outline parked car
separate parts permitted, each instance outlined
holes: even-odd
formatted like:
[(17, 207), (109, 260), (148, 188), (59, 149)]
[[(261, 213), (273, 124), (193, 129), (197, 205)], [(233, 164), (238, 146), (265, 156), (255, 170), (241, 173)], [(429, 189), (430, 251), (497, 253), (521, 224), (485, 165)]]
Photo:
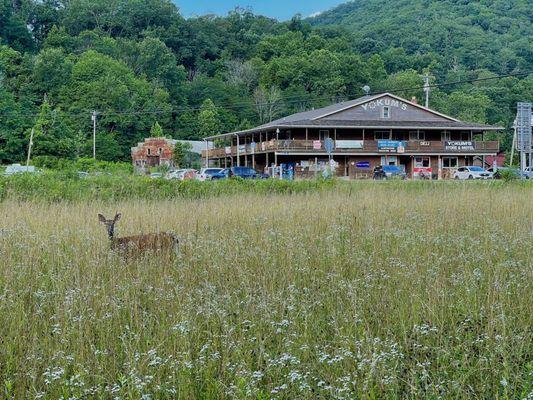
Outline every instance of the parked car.
[[(520, 178), (521, 176), (520, 170), (516, 168), (504, 167), (500, 167), (494, 168), (490, 167), (487, 171), (493, 174), (493, 178), (496, 179), (501, 179), (503, 175), (508, 174), (513, 178)], [(526, 178), (528, 178), (527, 173), (526, 174)]]
[(200, 181), (202, 181), (211, 180), (213, 175), (219, 173), (224, 170), (222, 169), (224, 168), (202, 168), (198, 174), (196, 175), (196, 179)]
[(398, 166), (392, 165), (387, 165), (383, 166), (378, 166), (374, 168), (373, 173), (373, 179), (377, 180), (386, 179), (406, 179), (407, 176), (404, 170)]
[(13, 164), (8, 166), (7, 166), (4, 172), (4, 175), (8, 176), (17, 174), (22, 173), (40, 173), (42, 172), (34, 167), (36, 166), (23, 166), (20, 164)]
[(533, 166), (528, 166), (530, 167), (526, 167), (523, 172), (524, 172), (526, 179), (533, 179)]
[(171, 172), (166, 175), (166, 179), (171, 179), (186, 180), (195, 179), (197, 172), (196, 170), (192, 169), (180, 169)]
[(459, 167), (454, 173), (454, 179), (460, 180), (471, 179), (492, 179), (494, 174), (478, 166), (465, 166), (463, 167)]
[(258, 172), (252, 168), (248, 167), (230, 167), (232, 168), (227, 168), (211, 176), (211, 179), (214, 180), (222, 179), (235, 176), (240, 177), (244, 179), (264, 179), (268, 178), (268, 175)]

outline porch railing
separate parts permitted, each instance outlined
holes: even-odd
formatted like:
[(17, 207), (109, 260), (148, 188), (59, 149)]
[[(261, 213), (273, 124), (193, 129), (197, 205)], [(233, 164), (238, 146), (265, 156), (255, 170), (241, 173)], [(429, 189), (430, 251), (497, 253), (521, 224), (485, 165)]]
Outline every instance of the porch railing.
[[(237, 152), (238, 147), (234, 145), (211, 149), (209, 151), (209, 158), (216, 158), (233, 157), (238, 155), (249, 155), (270, 152), (285, 152), (289, 151), (302, 152), (325, 153), (324, 141), (310, 140), (274, 140), (264, 142), (256, 143), (254, 148), (252, 144), (240, 145)], [(499, 141), (472, 141), (474, 149), (461, 149), (447, 150), (445, 141), (405, 141), (406, 145), (405, 152), (428, 153), (442, 152), (445, 153), (463, 153), (482, 152), (493, 153), (499, 151)], [(377, 140), (337, 140), (334, 153), (356, 153), (379, 152)], [(202, 156), (206, 157), (206, 151), (202, 150)]]

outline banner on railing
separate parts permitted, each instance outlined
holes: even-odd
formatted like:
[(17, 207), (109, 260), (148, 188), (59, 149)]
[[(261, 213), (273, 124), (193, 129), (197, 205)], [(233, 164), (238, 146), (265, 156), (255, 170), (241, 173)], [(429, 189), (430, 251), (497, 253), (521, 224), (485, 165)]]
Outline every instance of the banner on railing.
[(336, 143), (336, 148), (339, 149), (363, 149), (363, 140), (337, 140)]
[(405, 151), (406, 146), (406, 142), (402, 141), (392, 140), (378, 140), (378, 151), (380, 152), (399, 153), (404, 153)]
[(232, 151), (232, 147), (230, 146), (226, 146), (225, 149), (225, 154), (227, 155), (231, 155)]
[(314, 140), (313, 143), (313, 149), (316, 150), (320, 150), (322, 147), (322, 142), (319, 140)]
[(474, 142), (472, 141), (445, 141), (445, 150), (454, 151), (474, 151), (475, 149)]

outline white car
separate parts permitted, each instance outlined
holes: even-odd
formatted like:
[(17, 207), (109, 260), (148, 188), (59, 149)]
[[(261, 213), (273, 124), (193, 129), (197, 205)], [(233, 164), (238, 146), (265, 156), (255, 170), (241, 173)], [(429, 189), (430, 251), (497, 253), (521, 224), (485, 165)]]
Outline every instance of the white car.
[(455, 171), (454, 175), (454, 179), (462, 180), (469, 179), (493, 179), (493, 173), (486, 170), (480, 167), (476, 166), (466, 166), (464, 167), (460, 167)]
[(196, 174), (196, 170), (192, 169), (180, 169), (171, 172), (166, 175), (165, 179), (171, 179), (186, 180), (195, 179)]
[(212, 175), (215, 174), (219, 173), (224, 169), (222, 168), (202, 168), (199, 173), (199, 174), (196, 175), (196, 179), (200, 181), (212, 180), (211, 179)]
[(20, 164), (13, 164), (11, 165), (6, 167), (4, 174), (5, 176), (13, 175), (21, 173), (38, 173), (42, 172), (34, 167), (36, 166), (23, 166)]
[(528, 179), (533, 179), (533, 166), (528, 166), (530, 167), (526, 167), (523, 172), (524, 172), (525, 177)]

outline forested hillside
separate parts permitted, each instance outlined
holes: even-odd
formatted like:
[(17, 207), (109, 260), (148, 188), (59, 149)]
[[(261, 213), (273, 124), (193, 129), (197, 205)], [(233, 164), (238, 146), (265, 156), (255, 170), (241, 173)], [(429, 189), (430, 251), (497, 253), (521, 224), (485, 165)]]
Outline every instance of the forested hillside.
[(519, 70), (531, 70), (533, 66), (533, 10), (529, 0), (485, 0), (481, 1), (463, 0), (353, 0), (309, 20), (315, 26), (341, 26), (353, 33), (356, 40), (356, 49), (363, 54), (381, 53), (390, 72), (395, 72), (408, 66), (417, 68), (429, 66), (433, 73), (443, 74), (461, 69), (474, 70), (483, 68), (499, 74), (504, 74)]
[[(462, 119), (510, 126), (513, 121), (515, 102), (533, 99), (533, 77), (522, 74), (531, 69), (532, 55), (526, 34), (531, 34), (531, 12), (518, 0), (512, 8), (505, 8), (505, 2), (483, 2), (485, 12), (478, 12), (477, 2), (384, 1), (380, 8), (375, 1), (350, 3), (309, 22), (298, 17), (283, 23), (239, 9), (225, 17), (206, 16), (184, 20), (178, 7), (168, 0), (0, 0), (0, 163), (24, 160), (31, 130), (35, 130), (34, 155), (73, 158), (91, 155), (92, 111), (97, 111), (97, 157), (106, 160), (128, 160), (130, 147), (148, 135), (155, 122), (159, 122), (165, 135), (177, 138), (198, 139), (210, 134), (250, 127), (285, 114), (364, 94), (360, 88), (368, 83), (373, 92), (418, 87), (422, 84), (421, 73), (430, 72), (432, 84), (521, 73), (516, 76), (442, 87), (431, 92), (431, 107)], [(417, 10), (428, 9), (438, 24), (421, 20)], [(421, 89), (396, 92), (403, 97), (422, 96)], [(351, 12), (366, 3), (365, 16), (357, 17)], [(459, 18), (455, 10), (467, 13)], [(468, 31), (476, 32), (476, 36), (468, 37)]]

